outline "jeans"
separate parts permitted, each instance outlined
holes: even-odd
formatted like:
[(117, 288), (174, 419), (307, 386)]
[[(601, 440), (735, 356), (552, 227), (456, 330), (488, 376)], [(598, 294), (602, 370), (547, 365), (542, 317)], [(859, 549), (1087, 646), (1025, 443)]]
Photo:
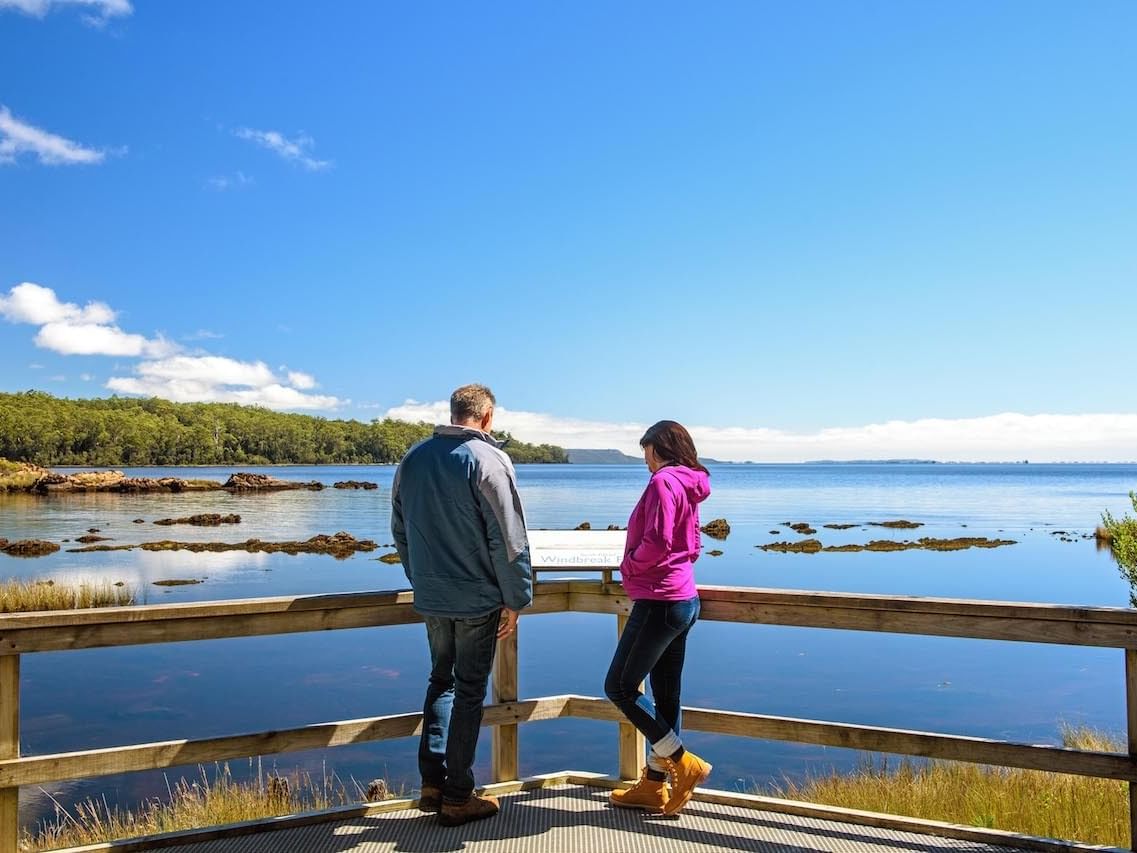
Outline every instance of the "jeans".
[(500, 609), (487, 615), (473, 618), (453, 618), (424, 616), (431, 656), (431, 671), (423, 711), (424, 717), (418, 757), (422, 784), (441, 788), (445, 802), (463, 803), (474, 790), (473, 764), (483, 713), (483, 704), (496, 649), (496, 634), (500, 619)]
[[(700, 612), (700, 599), (696, 597), (683, 601), (635, 600), (628, 622), (622, 633), (605, 681), (605, 693), (652, 745), (647, 764), (654, 770), (664, 769), (658, 758), (671, 755), (682, 746), (679, 736), (681, 721), (680, 689), (687, 637)], [(640, 685), (649, 674), (654, 703), (640, 690)]]

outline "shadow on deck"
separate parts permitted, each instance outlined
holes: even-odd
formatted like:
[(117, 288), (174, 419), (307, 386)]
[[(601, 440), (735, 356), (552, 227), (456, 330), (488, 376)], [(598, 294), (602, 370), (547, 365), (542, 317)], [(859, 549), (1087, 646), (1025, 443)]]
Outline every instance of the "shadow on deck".
[(434, 816), (409, 808), (381, 813), (163, 848), (170, 853), (389, 853), (430, 853), (450, 851), (477, 853), (617, 853), (644, 853), (734, 851), (761, 851), (765, 853), (802, 853), (816, 851), (1010, 851), (1010, 847), (775, 812), (743, 806), (694, 801), (678, 816), (670, 819), (607, 806), (608, 790), (574, 783), (515, 792), (501, 797), (502, 812), (494, 818), (453, 828), (442, 827)]

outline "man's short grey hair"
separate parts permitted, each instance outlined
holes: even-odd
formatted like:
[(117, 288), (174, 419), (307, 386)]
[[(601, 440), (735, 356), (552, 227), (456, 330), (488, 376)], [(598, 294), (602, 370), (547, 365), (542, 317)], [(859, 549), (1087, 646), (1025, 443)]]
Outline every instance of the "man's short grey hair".
[(479, 384), (469, 384), (456, 389), (452, 394), (450, 400), (451, 422), (455, 424), (460, 424), (475, 420), (480, 421), (490, 409), (496, 405), (496, 400), (492, 392), (487, 386)]

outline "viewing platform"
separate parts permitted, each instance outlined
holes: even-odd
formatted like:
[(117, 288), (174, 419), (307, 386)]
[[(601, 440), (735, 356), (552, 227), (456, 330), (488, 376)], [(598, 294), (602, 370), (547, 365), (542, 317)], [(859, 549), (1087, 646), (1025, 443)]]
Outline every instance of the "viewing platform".
[[(72, 851), (163, 849), (188, 853), (395, 851), (685, 851), (928, 850), (1099, 850), (1104, 849), (986, 829), (704, 789), (676, 819), (607, 807), (607, 792), (638, 777), (645, 751), (643, 739), (605, 698), (573, 695), (518, 697), (519, 640), (529, 619), (552, 613), (578, 612), (615, 615), (613, 645), (632, 605), (612, 575), (623, 533), (532, 531), (535, 569), (534, 605), (525, 611), (518, 632), (500, 642), (483, 726), (492, 728), (490, 793), (502, 796), (502, 813), (488, 820), (448, 829), (404, 799), (78, 848)], [(20, 662), (23, 654), (419, 623), (411, 592), (395, 590), (0, 615), (0, 853), (17, 852), (19, 787), (418, 736), (422, 713), (409, 712), (213, 738), (133, 744), (49, 755), (19, 754)], [(1100, 752), (955, 735), (702, 708), (684, 708), (684, 730), (1046, 771), (1137, 782), (1137, 611), (1129, 609), (732, 587), (703, 586), (701, 620), (1113, 648), (1120, 649), (1118, 673), (1127, 686), (1128, 752)], [(520, 780), (518, 725), (567, 717), (611, 722), (618, 727), (619, 774), (610, 778), (579, 768)], [(601, 574), (600, 579), (545, 578), (575, 571)], [(1130, 790), (1131, 827), (1137, 810)]]

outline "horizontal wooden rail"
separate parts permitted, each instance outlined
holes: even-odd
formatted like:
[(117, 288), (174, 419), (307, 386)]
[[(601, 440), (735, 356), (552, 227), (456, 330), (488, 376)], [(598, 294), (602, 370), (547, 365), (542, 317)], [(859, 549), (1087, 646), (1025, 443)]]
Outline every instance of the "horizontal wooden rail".
[[(989, 739), (735, 712), (685, 707), (683, 711), (683, 729), (760, 739), (808, 743), (867, 751), (916, 756), (1130, 781), (1137, 781), (1137, 760), (1125, 754), (1077, 750), (1053, 746), (1013, 743)], [(620, 722), (625, 719), (616, 707), (605, 699), (571, 696), (565, 716)]]
[[(56, 780), (88, 778), (117, 773), (149, 770), (264, 755), (292, 752), (414, 736), (421, 733), (422, 712), (410, 713), (318, 724), (292, 729), (195, 740), (181, 740), (0, 760), (0, 788), (39, 784)], [(564, 715), (569, 697), (559, 696), (486, 706), (482, 726), (497, 726), (557, 718)]]
[[(188, 604), (148, 605), (41, 613), (0, 615), (0, 655), (225, 638), (372, 627), (420, 622), (423, 618), (413, 610), (413, 595), (409, 590), (328, 595), (295, 596)], [(567, 584), (540, 584), (532, 606), (525, 614), (564, 612), (567, 608)]]
[[(702, 620), (717, 621), (1121, 648), (1137, 647), (1137, 612), (1131, 609), (896, 596), (829, 593), (773, 589), (701, 586)], [(421, 621), (409, 590), (268, 598), (204, 603), (157, 605), (0, 615), (0, 655), (22, 653), (394, 625)], [(625, 615), (632, 605), (619, 584), (590, 580), (565, 580), (536, 583), (534, 603), (523, 615), (571, 611)]]
[[(1137, 647), (1137, 611), (1124, 608), (1091, 607), (953, 599), (831, 593), (773, 589), (700, 586), (701, 620), (821, 628), (1116, 648)], [(619, 585), (588, 581), (567, 581), (571, 611), (618, 614), (629, 612), (630, 603)]]

